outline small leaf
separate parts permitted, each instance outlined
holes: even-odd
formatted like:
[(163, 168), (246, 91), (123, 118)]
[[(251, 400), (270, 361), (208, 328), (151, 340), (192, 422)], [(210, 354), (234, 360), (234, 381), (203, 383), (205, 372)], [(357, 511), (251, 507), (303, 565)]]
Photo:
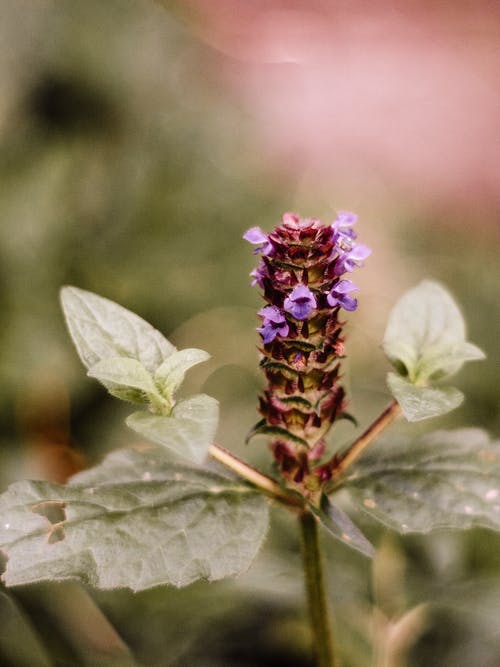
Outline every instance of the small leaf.
[(193, 366), (209, 359), (210, 355), (206, 352), (202, 350), (194, 348), (188, 348), (173, 353), (164, 361), (156, 371), (155, 375), (155, 379), (158, 384), (163, 395), (171, 402), (174, 394), (183, 381), (187, 370)]
[(348, 546), (360, 552), (369, 558), (373, 558), (375, 554), (375, 548), (352, 521), (348, 515), (336, 505), (332, 503), (326, 495), (323, 495), (321, 499), (321, 506), (320, 510), (314, 509), (321, 523), (332, 536), (341, 541)]
[(300, 437), (281, 427), (267, 425), (266, 420), (260, 420), (249, 433), (246, 438), (246, 443), (253, 437), (259, 435), (267, 435), (281, 438), (288, 441), (308, 447), (308, 445), (306, 441)]
[[(90, 368), (87, 375), (101, 381), (111, 394), (123, 400), (139, 403), (147, 403), (151, 401), (158, 405), (165, 402), (159, 393), (152, 376), (139, 361), (125, 357), (115, 357), (102, 360)], [(171, 407), (167, 404), (167, 408)]]
[(460, 369), (465, 361), (483, 359), (485, 354), (476, 346), (465, 341), (465, 324), (462, 314), (450, 294), (438, 283), (427, 280), (405, 293), (391, 311), (383, 342), (384, 351), (399, 373), (406, 375), (411, 382), (424, 384), (430, 379), (436, 379), (454, 374)]
[(276, 399), (280, 401), (279, 402), (287, 406), (297, 407), (299, 410), (303, 410), (314, 411), (314, 407), (309, 400), (299, 395), (295, 396), (283, 396)]
[(402, 533), (413, 532), (426, 533), (435, 529), (448, 528), (462, 529), (480, 526), (500, 531), (500, 442), (491, 442), (486, 432), (473, 428), (437, 431), (412, 442), (402, 438), (397, 442), (364, 456), (353, 469), (353, 473), (345, 479), (345, 485), (353, 499), (367, 512), (387, 525)]
[(401, 406), (404, 415), (408, 421), (412, 422), (442, 415), (447, 413), (459, 406), (462, 402), (464, 397), (462, 393), (457, 389), (453, 387), (438, 387), (416, 386), (395, 373), (389, 373), (387, 377), (387, 382), (392, 394)]
[(61, 301), (68, 329), (82, 361), (86, 367), (90, 368), (100, 361), (112, 357), (128, 357), (141, 362), (148, 372), (153, 373), (167, 357), (177, 350), (162, 334), (141, 318), (130, 311), (107, 299), (87, 291), (74, 287), (67, 286), (61, 289)]
[(357, 419), (352, 414), (345, 411), (338, 413), (336, 417), (336, 420), (343, 420), (341, 419), (351, 422), (356, 428), (359, 424), (359, 423)]
[(218, 403), (215, 399), (203, 394), (199, 394), (178, 402), (173, 409), (170, 416), (155, 415), (144, 411), (132, 413), (126, 420), (127, 425), (141, 435), (173, 451), (178, 455), (198, 463), (203, 462), (210, 446), (214, 442), (218, 421)]
[[(3, 581), (10, 586), (48, 580), (78, 579), (102, 589), (125, 587), (138, 591), (165, 584), (181, 587), (199, 579), (212, 581), (239, 574), (247, 569), (255, 557), (265, 536), (268, 523), (268, 505), (264, 497), (242, 483), (202, 469), (168, 463), (161, 448), (152, 448), (146, 452), (123, 450), (112, 453), (98, 466), (76, 476), (65, 486), (44, 482), (23, 481), (13, 484), (0, 498), (0, 548), (8, 559)], [(56, 505), (64, 509), (65, 518), (58, 525), (62, 533), (59, 540), (51, 542), (54, 526), (47, 517), (35, 511), (46, 505)]]
[(267, 359), (269, 358), (263, 358), (260, 362), (260, 366), (267, 371), (276, 371), (280, 372), (282, 376), (286, 378), (291, 380), (296, 379), (299, 375), (298, 371), (283, 363)]

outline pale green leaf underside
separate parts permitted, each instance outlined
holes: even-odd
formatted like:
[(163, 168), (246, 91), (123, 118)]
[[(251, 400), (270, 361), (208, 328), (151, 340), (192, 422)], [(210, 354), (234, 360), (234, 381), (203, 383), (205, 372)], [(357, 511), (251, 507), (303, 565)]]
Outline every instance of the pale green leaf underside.
[[(78, 475), (66, 486), (42, 482), (23, 481), (13, 484), (0, 498), (0, 549), (8, 558), (3, 580), (8, 585), (19, 585), (45, 580), (61, 580), (75, 578), (102, 589), (128, 587), (137, 591), (164, 584), (180, 587), (199, 579), (212, 581), (241, 573), (250, 566), (265, 536), (268, 522), (268, 508), (266, 500), (246, 486), (202, 469), (168, 463), (161, 449), (153, 448), (143, 453), (131, 450), (117, 451), (106, 458), (100, 466)], [(52, 521), (64, 519), (57, 525), (41, 514), (48, 508), (56, 508)]]
[(380, 448), (363, 457), (346, 480), (345, 484), (351, 495), (364, 510), (387, 525), (402, 533), (413, 532), (425, 533), (440, 528), (463, 529), (480, 526), (500, 531), (500, 442), (491, 442), (486, 432), (472, 428), (434, 432), (414, 441), (401, 438), (398, 443)]
[(153, 399), (159, 404), (164, 402), (151, 375), (140, 362), (135, 359), (124, 357), (114, 357), (101, 360), (89, 369), (87, 375), (100, 381), (108, 390), (111, 394), (119, 398), (139, 403), (146, 403)]
[(483, 359), (485, 354), (476, 346), (466, 341), (465, 323), (462, 314), (450, 294), (438, 283), (426, 280), (404, 294), (391, 311), (383, 341), (383, 349), (398, 371), (404, 366), (404, 372), (412, 382), (425, 383), (428, 379), (448, 376), (458, 371), (465, 361)]
[(164, 361), (156, 371), (155, 375), (155, 379), (164, 395), (169, 398), (172, 398), (174, 394), (182, 383), (186, 372), (193, 366), (209, 359), (210, 355), (206, 352), (202, 350), (194, 348), (188, 348), (173, 353)]
[(137, 315), (110, 300), (76, 287), (67, 286), (61, 289), (61, 303), (69, 331), (81, 359), (86, 367), (90, 368), (100, 361), (112, 357), (127, 357), (139, 360), (149, 372), (153, 373), (167, 357), (177, 350), (162, 334)]
[(453, 387), (422, 387), (414, 385), (395, 373), (389, 373), (387, 377), (387, 383), (392, 394), (401, 406), (403, 413), (407, 420), (413, 422), (439, 416), (447, 413), (459, 406), (462, 402), (464, 397), (462, 393), (457, 389)]
[(160, 416), (144, 411), (134, 413), (127, 418), (126, 422), (128, 426), (141, 435), (173, 451), (178, 455), (198, 463), (202, 462), (205, 458), (209, 448), (214, 442), (218, 421), (218, 403), (215, 399), (204, 394), (200, 394), (178, 402), (173, 409), (170, 416)]
[(325, 496), (323, 496), (321, 502), (321, 508), (318, 514), (320, 521), (327, 531), (334, 537), (350, 547), (360, 552), (369, 558), (373, 558), (375, 554), (375, 550), (373, 546), (363, 534), (359, 528), (355, 525), (347, 514)]

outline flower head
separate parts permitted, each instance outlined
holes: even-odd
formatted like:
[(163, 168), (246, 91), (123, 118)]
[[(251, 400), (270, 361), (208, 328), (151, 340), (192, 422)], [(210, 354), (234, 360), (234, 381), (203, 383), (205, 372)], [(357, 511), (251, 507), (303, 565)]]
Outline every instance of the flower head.
[(284, 309), (293, 316), (296, 320), (304, 320), (308, 318), (312, 311), (312, 310), (316, 308), (316, 300), (310, 289), (305, 285), (299, 283), (286, 298), (284, 302)]
[(339, 309), (354, 311), (358, 301), (350, 293), (358, 289), (352, 282), (340, 277), (361, 265), (370, 253), (369, 248), (356, 242), (357, 234), (352, 230), (357, 218), (354, 213), (340, 212), (332, 224), (324, 225), (316, 218), (300, 218), (297, 214), (288, 212), (283, 215), (281, 224), (267, 235), (258, 226), (249, 230), (243, 238), (259, 246), (256, 251), (263, 253), (258, 265), (252, 273), (253, 283), (261, 287), (267, 305), (258, 312), (263, 324), (258, 329), (263, 341), (261, 365), (267, 379), (267, 385), (260, 397), (260, 411), (264, 419), (256, 428), (254, 432), (273, 433), (270, 445), (279, 469), (287, 484), (307, 496), (311, 488), (320, 488), (327, 481), (332, 462), (320, 463), (326, 448), (325, 435), (335, 420), (346, 408), (345, 392), (340, 382), (340, 363), (345, 351), (342, 323), (339, 319)]

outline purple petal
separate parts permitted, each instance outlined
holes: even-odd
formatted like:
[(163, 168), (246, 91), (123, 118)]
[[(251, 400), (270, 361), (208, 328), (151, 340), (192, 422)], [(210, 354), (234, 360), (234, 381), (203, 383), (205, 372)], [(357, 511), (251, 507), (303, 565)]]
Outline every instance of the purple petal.
[(246, 231), (243, 238), (253, 244), (262, 244), (254, 250), (254, 255), (260, 252), (264, 255), (268, 255), (273, 251), (273, 247), (267, 235), (258, 227), (254, 227)]
[(339, 228), (346, 227), (350, 227), (357, 223), (358, 216), (354, 213), (346, 211), (339, 211), (336, 218), (335, 223), (339, 223)]
[(258, 311), (258, 314), (264, 318), (264, 325), (268, 322), (272, 322), (276, 324), (280, 324), (286, 322), (285, 316), (279, 308), (275, 306), (267, 306)]
[(349, 311), (354, 311), (357, 307), (357, 300), (354, 298), (347, 295), (350, 292), (358, 290), (357, 286), (349, 280), (341, 280), (335, 285), (327, 296), (327, 302), (332, 307), (340, 306)]
[(341, 280), (332, 288), (332, 293), (339, 294), (345, 294), (350, 292), (360, 290), (357, 286), (349, 280)]
[(284, 301), (284, 309), (292, 315), (296, 320), (303, 320), (307, 319), (314, 308), (316, 308), (316, 300), (310, 289), (305, 285), (299, 283), (292, 291)]
[(348, 254), (350, 259), (356, 262), (362, 261), (366, 259), (370, 255), (372, 251), (368, 246), (361, 244), (355, 244), (352, 249)]
[(287, 336), (289, 331), (289, 326), (283, 313), (275, 306), (267, 306), (260, 310), (258, 314), (263, 317), (263, 326), (257, 329), (260, 333), (265, 344), (271, 342), (275, 339), (277, 335), (283, 336)]
[(299, 303), (289, 302), (287, 305), (287, 300), (285, 300), (285, 308), (295, 319), (300, 320), (304, 320), (308, 318), (313, 308), (310, 303)]
[(289, 296), (294, 302), (300, 299), (306, 299), (316, 304), (316, 301), (314, 296), (310, 289), (306, 285), (298, 284), (292, 291)]
[(256, 268), (249, 274), (252, 278), (251, 286), (254, 287), (257, 283), (262, 289), (264, 286), (264, 279), (268, 277), (268, 273), (267, 268), (261, 259), (261, 261)]
[(352, 311), (356, 310), (358, 303), (356, 298), (351, 297), (347, 295), (343, 295), (339, 300), (339, 303), (344, 309), (348, 311)]
[(253, 227), (246, 231), (243, 238), (253, 244), (267, 243), (268, 239), (266, 234), (258, 227)]

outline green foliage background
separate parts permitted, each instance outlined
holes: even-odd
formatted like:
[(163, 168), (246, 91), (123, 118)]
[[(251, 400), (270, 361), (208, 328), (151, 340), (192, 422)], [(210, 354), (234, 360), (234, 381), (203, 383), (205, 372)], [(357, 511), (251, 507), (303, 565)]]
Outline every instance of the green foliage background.
[[(255, 310), (260, 304), (247, 279), (255, 259), (240, 235), (253, 224), (270, 230), (285, 209), (328, 219), (334, 214), (322, 195), (260, 159), (252, 117), (202, 64), (213, 56), (208, 46), (198, 42), (181, 12), (142, 0), (1, 2), (0, 215), (0, 393), (0, 480), (3, 485), (27, 477), (61, 481), (72, 472), (98, 461), (110, 449), (139, 441), (122, 423), (128, 411), (85, 375), (67, 335), (58, 304), (59, 286), (70, 283), (108, 297), (151, 321), (179, 347), (199, 347), (212, 353), (212, 361), (192, 371), (185, 388), (214, 395), (221, 403), (219, 442), (266, 469), (269, 464), (263, 441), (243, 446), (244, 437), (256, 418), (256, 393), (261, 385), (256, 358)], [(298, 537), (292, 518), (275, 511), (269, 540), (255, 567), (234, 582), (194, 585), (185, 590), (159, 589), (135, 595), (127, 591), (101, 593), (72, 584), (29, 587), (0, 592), (0, 653), (2, 665), (128, 664), (221, 667), (228, 665), (308, 665), (309, 649), (299, 565)], [(355, 202), (343, 181), (333, 183), (328, 199), (360, 213), (359, 235), (375, 249), (361, 276), (360, 309), (349, 323), (347, 378), (354, 411), (362, 426), (375, 417), (389, 399), (383, 383), (387, 366), (380, 348), (387, 313), (398, 295), (421, 278), (432, 277), (446, 283), (461, 304), (469, 324), (469, 339), (486, 351), (489, 360), (467, 367), (456, 382), (468, 399), (458, 411), (431, 423), (396, 427), (418, 433), (437, 427), (482, 426), (498, 435), (500, 419), (498, 404), (498, 229), (491, 220), (449, 220), (446, 211), (408, 209), (402, 192), (392, 191), (386, 200), (365, 191), (361, 178)], [(367, 666), (374, 603), (390, 615), (431, 599), (434, 604), (408, 664), (495, 667), (500, 661), (500, 643), (495, 621), (500, 611), (500, 537), (485, 531), (398, 539), (361, 518), (362, 527), (382, 550), (373, 578), (368, 562), (335, 544), (326, 567), (344, 665)], [(342, 425), (332, 437), (339, 448), (355, 435), (352, 425)]]

